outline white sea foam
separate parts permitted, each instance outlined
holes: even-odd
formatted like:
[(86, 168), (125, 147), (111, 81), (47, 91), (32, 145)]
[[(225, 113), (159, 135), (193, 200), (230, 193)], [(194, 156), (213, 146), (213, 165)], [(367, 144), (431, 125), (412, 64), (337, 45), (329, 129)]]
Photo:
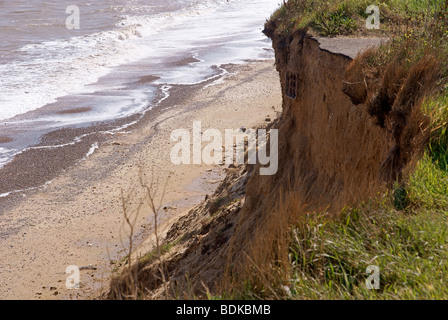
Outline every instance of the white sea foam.
[(5, 156), (6, 150), (5, 148), (1, 148), (0, 146), (0, 168), (1, 168), (7, 163), (8, 159), (8, 158), (9, 157)]
[(0, 97), (0, 120), (10, 118), (14, 116), (43, 106), (49, 103), (55, 102), (58, 97), (83, 91), (85, 85), (96, 82), (100, 77), (109, 73), (112, 67), (128, 61), (134, 61), (145, 56), (149, 48), (120, 38), (124, 37), (128, 39), (139, 36), (137, 32), (125, 29), (121, 32), (109, 31), (89, 36), (73, 38), (66, 42), (60, 41), (45, 42), (37, 45), (28, 45), (22, 48), (31, 59), (26, 62), (18, 62), (0, 65), (0, 88), (2, 93)]
[(0, 169), (7, 164), (17, 151), (16, 149), (9, 149), (2, 147), (0, 147)]
[[(125, 15), (121, 16), (114, 30), (109, 30), (89, 35), (75, 37), (65, 40), (53, 40), (40, 43), (24, 45), (20, 50), (26, 59), (0, 65), (0, 120), (7, 119), (19, 114), (36, 109), (46, 104), (55, 102), (57, 98), (69, 94), (86, 92), (85, 85), (96, 82), (99, 78), (109, 73), (112, 67), (129, 62), (136, 61), (148, 55), (153, 49), (150, 44), (138, 40), (156, 33), (165, 27), (174, 25), (177, 16), (163, 14), (151, 16), (134, 17)], [(181, 16), (186, 16), (193, 13), (183, 12)]]
[[(44, 188), (44, 189), (48, 187), (53, 181), (54, 183), (54, 179), (49, 181), (48, 181), (44, 184), (41, 186), (28, 188), (24, 189), (14, 190), (6, 193), (0, 194), (0, 198), (4, 198), (12, 194), (21, 193), (23, 193), (29, 191), (36, 190), (40, 188)], [(24, 195), (25, 197), (25, 194)]]
[(99, 148), (99, 146), (98, 142), (95, 142), (91, 147), (87, 153), (84, 157), (83, 160), (85, 160), (92, 155), (95, 151), (95, 150)]
[[(239, 45), (235, 40), (232, 44), (228, 38), (244, 35), (244, 24), (251, 23), (251, 19), (258, 19), (260, 24), (264, 22), (260, 17), (266, 16), (276, 7), (275, 0), (264, 0), (244, 1), (240, 0), (224, 1), (211, 0), (207, 1), (192, 1), (183, 9), (174, 12), (140, 15), (128, 15), (129, 11), (138, 12), (137, 8), (120, 6), (113, 10), (119, 15), (114, 29), (94, 33), (63, 40), (51, 40), (26, 45), (19, 49), (24, 58), (0, 65), (0, 121), (56, 101), (57, 98), (65, 95), (90, 91), (85, 86), (94, 82), (111, 71), (113, 67), (147, 57), (160, 58), (188, 49), (198, 51), (209, 46), (208, 42), (213, 41), (215, 46), (231, 44), (226, 53), (228, 59), (233, 60), (255, 57), (250, 46)], [(168, 71), (162, 79), (169, 84), (191, 84), (213, 75), (210, 65), (211, 61), (205, 62)], [(151, 8), (142, 7), (141, 11), (145, 12)], [(231, 18), (235, 19), (226, 24)]]

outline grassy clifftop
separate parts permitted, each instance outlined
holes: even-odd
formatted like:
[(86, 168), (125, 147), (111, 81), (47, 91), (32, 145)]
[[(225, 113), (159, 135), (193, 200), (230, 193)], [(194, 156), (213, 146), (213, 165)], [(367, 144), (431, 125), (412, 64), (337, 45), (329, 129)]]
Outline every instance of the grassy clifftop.
[[(318, 34), (324, 36), (371, 34), (385, 34), (402, 30), (405, 26), (429, 23), (445, 4), (445, 0), (430, 0), (426, 1), (414, 0), (385, 0), (381, 1), (359, 0), (329, 0), (325, 1), (313, 0), (290, 0), (284, 2), (282, 6), (273, 14), (269, 22), (275, 25), (275, 32), (281, 35), (286, 35), (303, 28), (309, 28)], [(368, 30), (366, 27), (366, 19), (370, 16), (371, 12), (367, 13), (366, 10), (371, 5), (376, 5), (380, 11), (380, 19), (382, 26), (380, 30)]]

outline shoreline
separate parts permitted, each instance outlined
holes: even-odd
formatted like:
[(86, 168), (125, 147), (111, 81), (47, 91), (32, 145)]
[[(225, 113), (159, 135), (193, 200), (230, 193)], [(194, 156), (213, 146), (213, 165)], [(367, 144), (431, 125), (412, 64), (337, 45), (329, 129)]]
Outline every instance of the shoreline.
[[(229, 72), (222, 81), (173, 88), (171, 96), (162, 102), (159, 107), (146, 113), (142, 120), (134, 124), (123, 132), (108, 136), (93, 151), (86, 159), (77, 160), (76, 164), (61, 170), (46, 187), (39, 187), (23, 195), (17, 194), (3, 199), (2, 210), (0, 222), (2, 233), (0, 238), (2, 242), (0, 269), (0, 299), (83, 299), (95, 297), (108, 285), (111, 273), (127, 250), (126, 230), (123, 226), (123, 215), (120, 204), (120, 191), (128, 192), (133, 186), (135, 194), (132, 198), (131, 210), (139, 205), (144, 192), (137, 186), (140, 165), (149, 179), (152, 171), (159, 182), (169, 177), (162, 207), (166, 207), (159, 226), (162, 230), (203, 200), (206, 195), (213, 192), (225, 175), (225, 166), (208, 166), (204, 165), (176, 166), (169, 162), (170, 132), (180, 128), (191, 128), (194, 120), (201, 120), (204, 126), (222, 130), (226, 128), (254, 127), (263, 122), (268, 114), (273, 118), (281, 111), (281, 89), (272, 59), (225, 67)], [(136, 235), (133, 240), (135, 247), (143, 243), (153, 233), (153, 217), (147, 205), (143, 205), (143, 212), (135, 223)], [(82, 289), (73, 291), (65, 289), (65, 268), (70, 265), (93, 266), (97, 269), (81, 271)], [(85, 143), (83, 157), (92, 150), (93, 139)]]

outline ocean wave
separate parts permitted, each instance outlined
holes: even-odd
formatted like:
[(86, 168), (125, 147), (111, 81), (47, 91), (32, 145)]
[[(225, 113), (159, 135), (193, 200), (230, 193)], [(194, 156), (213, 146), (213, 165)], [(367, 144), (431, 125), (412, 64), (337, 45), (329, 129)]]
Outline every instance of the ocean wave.
[[(234, 5), (233, 9), (241, 7), (248, 13), (240, 16), (250, 20), (252, 10), (245, 0), (202, 0), (200, 1), (186, 1), (185, 6), (176, 11), (156, 13), (151, 13), (152, 6), (138, 6), (134, 5), (112, 6), (108, 9), (116, 14), (112, 29), (63, 40), (49, 40), (25, 45), (18, 50), (21, 59), (11, 61), (5, 64), (0, 64), (0, 120), (5, 120), (57, 101), (57, 98), (70, 94), (89, 93), (90, 88), (86, 85), (95, 83), (102, 77), (110, 73), (115, 66), (138, 61), (146, 57), (152, 56), (156, 58), (166, 56), (164, 50), (169, 46), (175, 47), (185, 45), (198, 50), (206, 46), (203, 41), (215, 41), (217, 45), (224, 45), (229, 35), (219, 29), (231, 29), (233, 36), (238, 36), (238, 31), (231, 24), (223, 28), (218, 25), (209, 25), (214, 19), (205, 21), (201, 28), (216, 30), (216, 34), (196, 34), (201, 43), (182, 38), (182, 27), (192, 24), (208, 15), (209, 20), (215, 13), (216, 21), (220, 21), (219, 17), (229, 6)], [(179, 39), (172, 38), (173, 44), (162, 43), (160, 47), (158, 41), (162, 38), (165, 30), (177, 29), (179, 33)], [(187, 77), (196, 78), (182, 83), (195, 83), (200, 77), (207, 78), (213, 75), (205, 66), (202, 70), (196, 69), (198, 73), (196, 77), (192, 77), (186, 67)], [(169, 84), (173, 84), (182, 77), (171, 72), (172, 78)], [(259, 3), (266, 5), (270, 0), (254, 1), (254, 8)]]
[(4, 120), (29, 111), (37, 109), (47, 104), (55, 102), (57, 98), (69, 94), (83, 93), (88, 92), (84, 86), (97, 82), (99, 78), (108, 74), (112, 68), (121, 64), (137, 61), (149, 55), (154, 49), (149, 41), (145, 42), (142, 38), (150, 36), (174, 25), (180, 23), (179, 19), (198, 14), (190, 9), (172, 13), (165, 13), (139, 16), (123, 15), (117, 16), (116, 22), (113, 29), (71, 38), (66, 40), (51, 40), (38, 43), (28, 44), (20, 48), (19, 52), (24, 57), (20, 60), (14, 60), (6, 64), (0, 64), (0, 93), (0, 120)]

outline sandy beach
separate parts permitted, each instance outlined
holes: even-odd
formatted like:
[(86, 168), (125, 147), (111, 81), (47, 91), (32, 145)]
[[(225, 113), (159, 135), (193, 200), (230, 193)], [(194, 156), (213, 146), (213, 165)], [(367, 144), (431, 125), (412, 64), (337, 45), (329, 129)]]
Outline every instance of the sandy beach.
[[(147, 182), (154, 181), (158, 189), (156, 200), (161, 202), (161, 211), (158, 224), (161, 234), (177, 219), (203, 200), (207, 194), (211, 194), (225, 175), (227, 166), (185, 165), (176, 166), (170, 162), (170, 150), (175, 143), (169, 139), (174, 129), (192, 129), (194, 121), (201, 121), (203, 129), (214, 128), (219, 130), (255, 127), (266, 123), (266, 118), (275, 119), (281, 110), (281, 88), (273, 60), (250, 62), (246, 64), (225, 66), (229, 74), (221, 81), (204, 83), (193, 86), (181, 86), (173, 88), (171, 96), (156, 109), (148, 112), (142, 120), (124, 131), (103, 135), (101, 139), (86, 140), (81, 150), (71, 151), (89, 155), (62, 171), (44, 186), (0, 200), (3, 209), (0, 215), (1, 244), (0, 251), (0, 299), (93, 299), (108, 286), (111, 274), (128, 250), (129, 229), (125, 225), (121, 196), (131, 194), (127, 208), (131, 214), (141, 205), (141, 210), (134, 224), (133, 246), (146, 244), (154, 229), (154, 217), (148, 205), (143, 201), (144, 191), (139, 182), (139, 173), (143, 172)], [(72, 264), (81, 268), (81, 288), (77, 290), (66, 290), (66, 268)], [(54, 168), (64, 159), (55, 158)], [(139, 247), (139, 253), (152, 248)], [(84, 110), (70, 110), (66, 112), (81, 112)], [(166, 184), (166, 189), (162, 200), (161, 195)]]

